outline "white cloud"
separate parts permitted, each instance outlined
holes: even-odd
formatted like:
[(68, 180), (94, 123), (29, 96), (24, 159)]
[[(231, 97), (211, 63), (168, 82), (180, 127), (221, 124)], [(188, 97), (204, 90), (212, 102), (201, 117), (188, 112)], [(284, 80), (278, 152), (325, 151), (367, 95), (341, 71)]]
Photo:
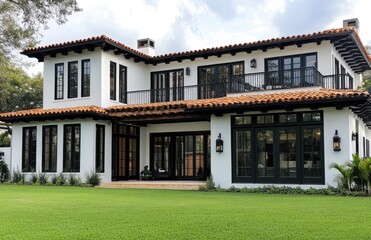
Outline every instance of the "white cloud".
[(79, 39), (104, 34), (118, 41), (135, 48), (137, 39), (145, 37), (153, 38), (156, 42), (156, 52), (160, 54), (246, 42), (273, 38), (287, 35), (308, 33), (334, 27), (342, 27), (342, 19), (358, 17), (361, 24), (361, 38), (365, 44), (371, 44), (371, 16), (369, 12), (371, 5), (369, 0), (272, 0), (257, 1), (235, 0), (140, 0), (131, 1), (113, 0), (108, 1), (94, 0), (80, 0), (79, 5), (83, 8), (82, 12), (76, 13), (69, 17), (68, 23), (60, 26), (52, 22), (48, 30), (43, 31), (44, 37), (40, 40), (42, 45)]

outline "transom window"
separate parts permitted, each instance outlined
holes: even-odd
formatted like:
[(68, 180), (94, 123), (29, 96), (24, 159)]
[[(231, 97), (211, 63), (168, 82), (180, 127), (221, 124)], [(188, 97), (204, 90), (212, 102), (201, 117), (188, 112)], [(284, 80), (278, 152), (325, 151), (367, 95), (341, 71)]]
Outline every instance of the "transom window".
[(232, 116), (232, 174), (234, 183), (275, 183), (324, 184), (323, 139), (323, 118), (322, 112), (315, 112), (283, 113), (239, 116)]

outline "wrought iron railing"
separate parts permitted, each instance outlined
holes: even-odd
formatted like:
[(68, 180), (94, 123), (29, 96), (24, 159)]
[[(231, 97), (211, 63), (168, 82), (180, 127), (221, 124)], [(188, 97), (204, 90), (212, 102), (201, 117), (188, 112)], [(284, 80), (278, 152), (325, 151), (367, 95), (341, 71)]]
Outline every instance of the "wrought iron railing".
[(232, 76), (229, 80), (221, 83), (196, 85), (157, 89), (133, 91), (127, 92), (127, 104), (136, 104), (156, 102), (164, 102), (184, 100), (206, 99), (226, 96), (228, 94), (255, 91), (296, 88), (316, 86), (320, 86), (325, 88), (342, 89), (353, 89), (353, 78), (347, 74), (343, 74), (323, 76), (317, 69), (313, 67), (306, 68), (294, 69), (279, 71), (272, 71)]

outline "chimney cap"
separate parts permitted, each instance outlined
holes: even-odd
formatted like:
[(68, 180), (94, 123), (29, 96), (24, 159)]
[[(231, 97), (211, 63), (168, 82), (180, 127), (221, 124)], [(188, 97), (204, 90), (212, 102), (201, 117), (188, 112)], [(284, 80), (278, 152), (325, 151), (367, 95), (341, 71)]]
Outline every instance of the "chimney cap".
[(143, 48), (145, 48), (150, 47), (154, 49), (155, 47), (155, 41), (153, 39), (149, 38), (144, 38), (142, 39), (138, 39), (137, 42), (137, 47), (138, 49)]

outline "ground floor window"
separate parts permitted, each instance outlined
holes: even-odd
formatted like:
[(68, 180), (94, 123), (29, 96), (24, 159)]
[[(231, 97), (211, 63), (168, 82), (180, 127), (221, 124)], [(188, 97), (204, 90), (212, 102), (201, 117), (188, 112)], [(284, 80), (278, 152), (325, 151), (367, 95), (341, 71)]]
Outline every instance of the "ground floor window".
[(105, 146), (105, 126), (103, 125), (96, 125), (96, 172), (103, 173), (104, 171), (104, 156), (105, 150), (104, 152)]
[(323, 129), (322, 112), (304, 112), (302, 113), (290, 113), (240, 116), (232, 117), (232, 174), (234, 183), (283, 183), (316, 184), (324, 184), (323, 141)]
[(171, 133), (151, 134), (151, 169), (154, 173), (155, 178), (160, 179), (183, 179), (187, 180), (206, 179), (206, 177), (210, 175), (210, 134), (207, 132), (188, 132), (184, 133)]
[(64, 125), (64, 146), (63, 167), (63, 171), (66, 172), (80, 172), (80, 138), (81, 134), (80, 129), (80, 124), (73, 124), (71, 125)]
[(51, 126), (43, 126), (42, 143), (43, 148), (42, 153), (42, 171), (45, 172), (56, 172), (57, 170), (57, 128), (56, 124)]
[(23, 129), (22, 150), (22, 171), (25, 172), (35, 172), (36, 170), (36, 146), (37, 134), (36, 127), (24, 127)]

